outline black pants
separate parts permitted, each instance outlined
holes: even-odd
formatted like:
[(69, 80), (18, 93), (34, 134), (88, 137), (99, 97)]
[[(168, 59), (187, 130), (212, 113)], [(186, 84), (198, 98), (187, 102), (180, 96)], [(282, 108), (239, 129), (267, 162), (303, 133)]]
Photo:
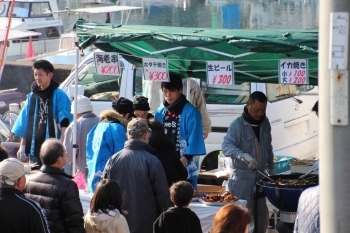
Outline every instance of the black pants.
[(287, 223), (280, 221), (278, 221), (276, 225), (276, 230), (280, 233), (293, 233), (294, 227), (294, 223)]

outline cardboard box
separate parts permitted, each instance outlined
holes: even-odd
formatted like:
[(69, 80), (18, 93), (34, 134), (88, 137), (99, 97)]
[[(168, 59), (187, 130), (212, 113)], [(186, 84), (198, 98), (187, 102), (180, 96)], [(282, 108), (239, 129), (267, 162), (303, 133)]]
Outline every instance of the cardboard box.
[(223, 194), (225, 191), (225, 187), (223, 186), (206, 185), (204, 185), (198, 184), (197, 187), (197, 192), (204, 193), (212, 193)]

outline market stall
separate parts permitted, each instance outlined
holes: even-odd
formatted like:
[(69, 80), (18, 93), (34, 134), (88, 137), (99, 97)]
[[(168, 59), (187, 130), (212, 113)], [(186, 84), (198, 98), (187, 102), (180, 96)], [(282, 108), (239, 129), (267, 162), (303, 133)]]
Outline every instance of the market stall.
[[(189, 207), (192, 211), (196, 213), (198, 217), (199, 217), (203, 232), (208, 232), (211, 230), (212, 226), (213, 219), (216, 213), (221, 207), (220, 205), (210, 205), (210, 206), (197, 201), (191, 203)], [(79, 190), (80, 199), (83, 208), (84, 214), (86, 214), (89, 208), (91, 197), (92, 199), (92, 193), (87, 192), (83, 190)], [(243, 200), (238, 200), (237, 203), (240, 204), (245, 205), (246, 202)]]

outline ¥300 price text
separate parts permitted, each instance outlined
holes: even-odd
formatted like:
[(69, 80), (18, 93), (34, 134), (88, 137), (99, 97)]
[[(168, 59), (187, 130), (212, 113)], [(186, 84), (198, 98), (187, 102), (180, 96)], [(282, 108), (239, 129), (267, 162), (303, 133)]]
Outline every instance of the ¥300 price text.
[(167, 72), (159, 72), (155, 71), (153, 72), (149, 72), (149, 80), (153, 80), (162, 81), (168, 80), (168, 76)]
[(218, 75), (214, 75), (213, 79), (212, 80), (212, 84), (231, 84), (232, 75), (219, 75), (219, 77), (216, 76)]

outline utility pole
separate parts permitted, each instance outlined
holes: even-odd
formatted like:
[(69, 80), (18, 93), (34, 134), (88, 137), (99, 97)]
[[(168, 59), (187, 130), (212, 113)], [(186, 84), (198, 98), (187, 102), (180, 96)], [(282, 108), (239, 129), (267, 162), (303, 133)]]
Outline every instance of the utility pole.
[(350, 69), (349, 56), (349, 24), (350, 0), (320, 0), (319, 29), (319, 139), (320, 171), (320, 205), (321, 233), (350, 233), (350, 138), (349, 113), (349, 75), (348, 70)]

